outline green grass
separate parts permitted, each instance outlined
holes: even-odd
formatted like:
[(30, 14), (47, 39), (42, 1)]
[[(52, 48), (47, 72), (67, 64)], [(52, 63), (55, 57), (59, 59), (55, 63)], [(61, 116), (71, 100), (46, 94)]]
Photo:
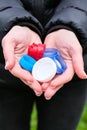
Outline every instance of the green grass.
[(81, 119), (78, 126), (77, 130), (87, 130), (87, 103), (84, 108), (84, 111), (83, 111)]
[[(81, 119), (78, 125), (77, 130), (87, 130), (87, 103), (84, 108), (84, 111), (83, 111)], [(35, 104), (33, 110), (32, 115), (31, 126), (31, 130), (36, 130), (37, 124), (37, 114), (35, 106)]]
[(34, 105), (31, 118), (31, 130), (36, 130), (37, 126), (37, 114), (35, 105)]

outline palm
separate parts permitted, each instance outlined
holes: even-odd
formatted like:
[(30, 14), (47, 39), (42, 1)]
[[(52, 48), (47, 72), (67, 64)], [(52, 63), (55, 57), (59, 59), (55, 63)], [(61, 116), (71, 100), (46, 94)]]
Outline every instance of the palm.
[(32, 74), (27, 71), (21, 68), (20, 64), (19, 66), (19, 61), (21, 57), (23, 54), (27, 54), (27, 50), (29, 45), (30, 44), (34, 43), (32, 42), (41, 43), (41, 41), (39, 35), (34, 32), (28, 28), (26, 27), (14, 26), (8, 33), (4, 38), (2, 41), (2, 43), (3, 51), (6, 63), (8, 63), (5, 68), (11, 72), (11, 74), (12, 74), (17, 77), (34, 90), (36, 94), (40, 95), (42, 92), (41, 86), (40, 85), (37, 81), (33, 79)]
[[(86, 75), (84, 71), (83, 61), (82, 54), (82, 49), (79, 43), (79, 42), (73, 32), (65, 30), (59, 30), (61, 31), (56, 31), (52, 33), (51, 33), (46, 37), (45, 41), (46, 47), (57, 48), (61, 56), (62, 56), (66, 63), (67, 67), (66, 71), (60, 75), (56, 75), (51, 81), (47, 83), (43, 83), (42, 85), (44, 92), (45, 97), (47, 98), (51, 98), (64, 84), (68, 82), (72, 79), (74, 74), (76, 73), (78, 76), (78, 77), (82, 78), (86, 78)], [(78, 58), (78, 63), (77, 61)]]

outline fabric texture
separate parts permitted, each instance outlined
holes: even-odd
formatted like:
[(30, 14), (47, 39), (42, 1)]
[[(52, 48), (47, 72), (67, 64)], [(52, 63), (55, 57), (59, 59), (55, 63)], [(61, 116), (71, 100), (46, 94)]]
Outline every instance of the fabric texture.
[[(38, 114), (38, 130), (75, 130), (77, 126), (79, 121), (86, 101), (87, 91), (87, 80), (84, 80), (86, 81), (80, 79), (75, 75), (71, 82), (68, 83), (56, 93), (52, 99), (48, 101), (46, 100), (45, 99), (43, 95), (39, 98), (35, 96), (34, 92), (27, 86), (22, 83), (19, 79), (13, 76), (7, 71), (4, 68), (5, 63), (2, 50), (1, 44), (0, 45), (0, 130), (30, 130), (29, 125), (32, 109), (34, 102), (36, 103)], [(25, 26), (29, 27), (30, 28), (34, 31), (39, 34), (42, 39), (42, 41), (44, 41), (44, 37), (48, 34), (56, 30), (61, 29), (63, 28), (74, 32), (79, 40), (82, 47), (83, 47), (83, 51), (85, 70), (87, 72), (87, 37), (87, 0), (33, 0), (0, 0), (0, 43), (1, 43), (2, 39), (7, 33), (14, 25)]]
[(74, 82), (71, 82), (65, 85), (64, 86), (64, 87), (57, 92), (51, 100), (45, 100), (44, 96), (43, 95), (40, 97), (36, 97), (32, 90), (20, 82), (19, 81), (19, 85), (15, 82), (14, 86), (16, 87), (12, 88), (11, 85), (5, 85), (1, 84), (0, 89), (0, 130), (30, 130), (30, 123), (32, 108), (34, 103), (36, 103), (38, 118), (37, 117), (38, 126), (38, 130), (62, 130), (76, 130), (77, 125), (80, 120), (80, 117), (83, 111), (84, 105), (86, 100), (87, 92), (87, 82), (85, 79), (85, 83), (83, 80), (77, 81), (79, 80), (74, 80)]

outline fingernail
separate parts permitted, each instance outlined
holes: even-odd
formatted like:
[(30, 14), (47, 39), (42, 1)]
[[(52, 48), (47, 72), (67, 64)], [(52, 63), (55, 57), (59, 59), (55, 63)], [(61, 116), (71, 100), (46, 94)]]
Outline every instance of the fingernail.
[(83, 79), (87, 79), (87, 75), (86, 74), (83, 78)]
[(35, 91), (35, 95), (37, 96), (41, 96), (42, 93)]
[(87, 79), (87, 75), (84, 71), (84, 76), (81, 78), (86, 79)]
[(9, 66), (8, 60), (5, 64), (5, 68), (7, 71), (8, 68), (8, 64)]
[(50, 97), (45, 97), (46, 100), (50, 100), (52, 98)]

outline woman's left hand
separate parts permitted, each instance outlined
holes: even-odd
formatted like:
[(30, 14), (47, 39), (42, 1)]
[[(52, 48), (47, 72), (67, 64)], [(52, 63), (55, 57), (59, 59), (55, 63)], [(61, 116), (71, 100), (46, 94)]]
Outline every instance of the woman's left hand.
[(66, 63), (67, 67), (67, 69), (62, 74), (58, 75), (58, 74), (50, 81), (42, 84), (43, 92), (44, 90), (44, 95), (46, 99), (51, 99), (54, 94), (62, 87), (63, 87), (63, 85), (72, 80), (73, 77), (75, 73), (76, 73), (78, 77), (82, 79), (86, 79), (87, 77), (87, 76), (84, 70), (84, 66), (82, 54), (82, 48), (76, 36), (73, 32), (63, 29), (56, 31), (49, 34), (47, 36), (45, 40), (46, 47), (49, 48), (57, 48), (58, 50), (58, 51), (63, 58)]

